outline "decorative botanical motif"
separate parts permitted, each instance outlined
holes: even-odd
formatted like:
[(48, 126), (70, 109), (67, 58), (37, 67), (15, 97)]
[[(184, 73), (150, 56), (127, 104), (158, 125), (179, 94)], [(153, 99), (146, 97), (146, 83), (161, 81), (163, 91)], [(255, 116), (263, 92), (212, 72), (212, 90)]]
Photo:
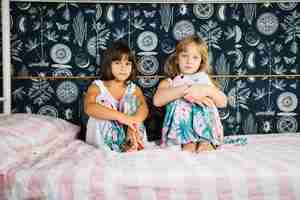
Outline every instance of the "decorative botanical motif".
[(292, 42), (290, 49), (294, 54), (297, 54), (298, 50), (298, 46), (297, 37), (299, 40), (300, 36), (300, 32), (299, 28), (300, 22), (300, 13), (295, 10), (296, 11), (293, 11), (291, 15), (287, 15), (284, 20), (282, 24), (282, 27), (285, 31), (287, 35), (285, 40), (285, 44)]
[(46, 103), (52, 96), (52, 95), (54, 92), (53, 88), (50, 86), (49, 82), (48, 82), (44, 80), (33, 80), (32, 85), (29, 89), (28, 96), (32, 99), (34, 104), (42, 105)]
[(207, 23), (200, 26), (200, 30), (197, 34), (207, 42), (209, 47), (213, 47), (217, 49), (221, 49), (218, 43), (221, 38), (222, 34), (222, 30), (220, 26), (219, 28), (217, 22), (214, 22), (210, 20)]
[(11, 38), (11, 56), (13, 60), (20, 62), (22, 62), (22, 57), (19, 55), (22, 50), (23, 43), (22, 41), (17, 39), (17, 35), (13, 35)]
[(84, 18), (81, 12), (80, 11), (73, 21), (73, 26), (75, 37), (75, 41), (81, 48), (83, 44), (84, 39), (85, 41), (87, 30), (87, 22), (84, 21)]

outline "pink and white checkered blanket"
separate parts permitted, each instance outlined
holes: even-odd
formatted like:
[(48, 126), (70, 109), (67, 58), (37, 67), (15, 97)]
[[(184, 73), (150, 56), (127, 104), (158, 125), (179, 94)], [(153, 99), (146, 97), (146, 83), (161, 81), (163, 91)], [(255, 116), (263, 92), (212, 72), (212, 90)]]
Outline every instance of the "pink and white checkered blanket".
[(43, 155), (38, 155), (6, 170), (4, 174), (0, 172), (0, 199), (18, 200), (27, 199), (72, 200), (97, 199), (109, 200), (113, 199), (122, 200), (127, 199), (150, 200), (168, 200), (183, 199), (212, 200), (220, 199), (227, 200), (256, 200), (260, 199), (281, 200), (291, 200), (300, 199), (300, 172), (300, 161), (299, 157), (300, 149), (300, 134), (279, 134), (277, 135), (255, 135), (247, 136), (248, 144), (244, 146), (234, 146), (200, 154), (192, 154), (171, 149), (150, 149), (138, 152), (119, 154), (115, 153), (106, 154), (80, 141), (74, 141), (63, 147), (54, 149)]

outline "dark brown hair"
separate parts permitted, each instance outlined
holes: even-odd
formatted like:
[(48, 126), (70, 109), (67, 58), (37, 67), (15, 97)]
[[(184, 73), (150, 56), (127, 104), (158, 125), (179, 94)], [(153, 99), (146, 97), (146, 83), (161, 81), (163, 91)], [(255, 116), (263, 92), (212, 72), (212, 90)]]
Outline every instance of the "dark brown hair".
[(102, 62), (101, 67), (101, 73), (102, 71), (101, 78), (103, 80), (114, 80), (115, 78), (113, 74), (112, 73), (112, 62), (114, 61), (121, 60), (123, 55), (128, 55), (128, 60), (132, 62), (132, 66), (131, 73), (127, 80), (134, 80), (136, 77), (136, 70), (137, 72), (135, 58), (127, 44), (121, 41), (114, 42), (104, 53)]

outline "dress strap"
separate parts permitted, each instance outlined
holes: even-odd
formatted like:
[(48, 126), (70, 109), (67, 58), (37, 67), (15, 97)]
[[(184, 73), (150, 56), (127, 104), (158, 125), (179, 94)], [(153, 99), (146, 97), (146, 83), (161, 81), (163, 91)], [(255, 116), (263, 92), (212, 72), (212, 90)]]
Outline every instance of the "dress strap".
[(100, 96), (99, 94), (96, 98), (97, 102), (105, 101), (106, 102), (109, 104), (109, 107), (117, 108), (118, 106), (118, 101), (112, 96), (110, 92), (106, 87), (104, 84), (105, 83), (101, 80), (96, 80), (92, 83), (94, 84), (98, 87), (100, 91)]
[(101, 93), (104, 93), (106, 90), (105, 85), (104, 87), (103, 81), (99, 80), (95, 80), (94, 82), (93, 80), (93, 84), (94, 84), (99, 88)]
[(126, 94), (131, 95), (135, 92), (136, 86), (131, 80), (128, 84), (128, 85), (126, 89)]
[(169, 86), (174, 87), (179, 85), (177, 85), (178, 81), (174, 80), (176, 81), (173, 80), (177, 77), (172, 78), (174, 79), (170, 78), (165, 79), (168, 81), (169, 85)]

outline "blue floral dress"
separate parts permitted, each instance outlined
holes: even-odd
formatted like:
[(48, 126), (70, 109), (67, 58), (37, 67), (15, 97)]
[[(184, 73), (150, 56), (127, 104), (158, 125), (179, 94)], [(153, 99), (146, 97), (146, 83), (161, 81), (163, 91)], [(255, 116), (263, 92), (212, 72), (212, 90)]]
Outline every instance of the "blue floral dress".
[[(166, 112), (163, 124), (162, 133), (162, 139), (161, 143), (162, 147), (173, 145), (186, 144), (192, 142), (202, 142), (204, 141), (212, 143), (214, 145), (219, 145), (222, 139), (223, 135), (223, 129), (217, 108), (213, 107), (202, 106), (195, 103), (192, 103), (182, 98), (171, 102), (166, 106)], [(181, 75), (176, 77), (172, 80), (169, 80), (173, 87), (178, 86), (184, 84), (204, 84), (213, 85), (206, 73), (200, 72), (192, 75)]]
[[(123, 152), (123, 145), (126, 141), (126, 132), (125, 128), (122, 124), (117, 121), (97, 119), (92, 117), (90, 117), (88, 121), (87, 128), (87, 134), (86, 139), (87, 143), (91, 144), (97, 147), (106, 151), (110, 151)], [(139, 100), (134, 94), (133, 96), (136, 86), (134, 83), (129, 81), (126, 89), (124, 95), (120, 101), (117, 101), (111, 94), (100, 79), (93, 82), (100, 90), (100, 94), (96, 98), (96, 102), (107, 107), (117, 110), (124, 113), (130, 114), (134, 114), (137, 110), (139, 106)], [(143, 124), (139, 128), (139, 132), (142, 139), (144, 139), (146, 135), (146, 130)]]

